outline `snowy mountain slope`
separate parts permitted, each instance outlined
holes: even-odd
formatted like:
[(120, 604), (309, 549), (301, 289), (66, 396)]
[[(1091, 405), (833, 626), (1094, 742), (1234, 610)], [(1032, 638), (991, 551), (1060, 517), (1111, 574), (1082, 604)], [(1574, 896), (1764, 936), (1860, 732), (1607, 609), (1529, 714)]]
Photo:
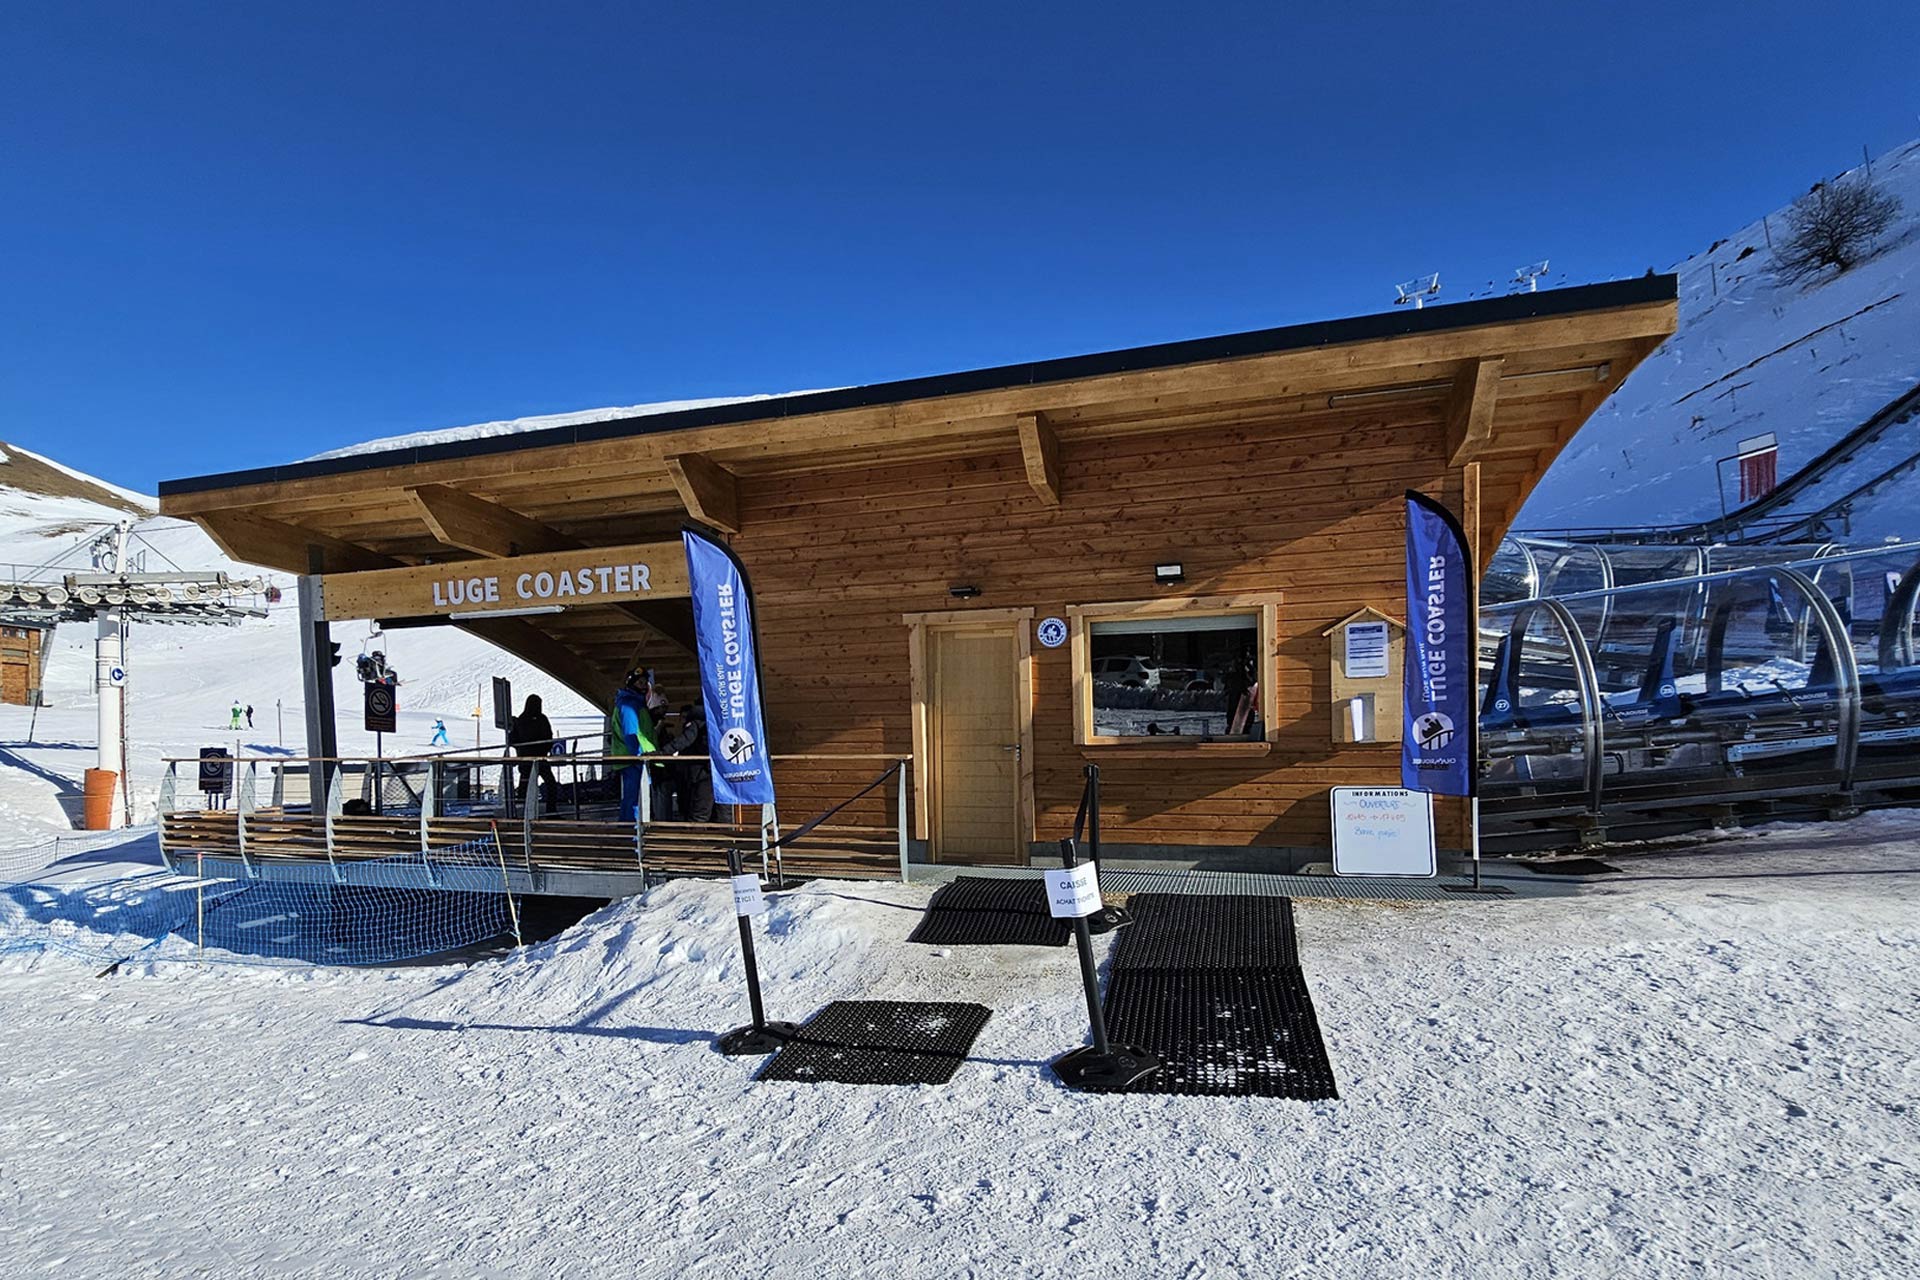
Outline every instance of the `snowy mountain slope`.
[[(233, 627), (133, 624), (128, 637), (128, 758), (136, 822), (150, 818), (163, 770), (162, 756), (194, 755), (204, 745), (238, 746), (249, 753), (305, 754), (304, 711), (296, 608), (291, 576), (231, 561), (191, 522), (151, 515), (153, 498), (127, 493), (47, 460), (23, 480), (36, 488), (0, 487), (0, 574), (46, 582), (93, 566), (91, 546), (120, 520), (133, 520), (129, 554), (143, 571), (205, 570), (267, 580), (284, 592), (265, 617)], [(333, 674), (342, 754), (372, 755), (375, 737), (361, 728), (361, 692), (351, 659), (363, 649), (382, 648), (400, 673), (400, 733), (385, 740), (388, 755), (425, 751), (435, 718), (445, 718), (455, 748), (474, 746), (476, 694), (494, 674), (511, 679), (517, 698), (540, 693), (559, 733), (597, 733), (600, 712), (527, 664), (451, 627), (375, 636), (366, 622), (347, 622), (333, 628), (344, 658)], [(94, 627), (68, 623), (57, 630), (48, 659), (45, 708), (0, 706), (0, 849), (33, 844), (71, 828), (61, 798), (77, 794), (84, 770), (95, 763)], [(255, 710), (255, 729), (238, 735), (226, 731), (235, 702)], [(482, 739), (498, 747), (489, 711)], [(4, 446), (16, 465), (25, 452)]]
[[(1920, 382), (1920, 139), (1872, 162), (1872, 179), (1904, 203), (1900, 217), (1872, 258), (1837, 278), (1830, 273), (1801, 284), (1778, 279), (1769, 240), (1784, 232), (1784, 207), (1680, 265), (1680, 329), (1594, 416), (1555, 463), (1522, 510), (1517, 528), (1538, 529), (1681, 523), (1720, 515), (1716, 460), (1732, 455), (1739, 440), (1772, 431), (1780, 441), (1779, 475), (1785, 479)], [(1920, 533), (1920, 479), (1884, 486), (1861, 504), (1853, 524), (1854, 541)], [(1920, 448), (1920, 426), (1910, 419), (1889, 429), (1846, 474), (1858, 478)], [(1836, 475), (1833, 496), (1845, 494), (1850, 482)], [(1730, 467), (1728, 506), (1739, 505)]]
[(12, 444), (0, 445), (0, 499), (12, 503), (21, 495), (65, 499), (104, 511), (140, 515), (150, 514), (158, 507), (155, 498), (133, 492), (78, 471), (37, 453)]

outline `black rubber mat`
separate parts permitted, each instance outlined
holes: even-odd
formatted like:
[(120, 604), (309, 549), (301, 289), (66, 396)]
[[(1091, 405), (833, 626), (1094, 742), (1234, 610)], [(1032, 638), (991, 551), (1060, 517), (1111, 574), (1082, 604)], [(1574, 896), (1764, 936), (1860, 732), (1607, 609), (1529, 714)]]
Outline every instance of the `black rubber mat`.
[(1339, 1097), (1305, 980), (1297, 966), (1271, 972), (1125, 972), (1112, 975), (1104, 1004), (1111, 1040), (1141, 1046), (1161, 1057), (1163, 1068), (1126, 1092), (1210, 1096), (1255, 1096), (1312, 1101)]
[(1008, 879), (963, 876), (938, 889), (908, 941), (937, 946), (976, 945), (1027, 945), (1066, 946), (1072, 936), (1069, 923), (1053, 918), (1048, 911), (1043, 881), (1036, 879)]
[(1598, 859), (1586, 857), (1522, 861), (1520, 865), (1535, 873), (1553, 876), (1586, 876), (1619, 873), (1624, 869)]
[(991, 1014), (987, 1006), (965, 1003), (877, 1001), (834, 1001), (801, 1026), (799, 1036), (780, 1048), (759, 1075), (760, 1080), (865, 1084), (942, 1084), (949, 1081)]
[(1113, 955), (1112, 971), (1266, 971), (1300, 964), (1290, 899), (1278, 897), (1148, 893), (1131, 895), (1128, 902), (1136, 923), (1120, 931)]

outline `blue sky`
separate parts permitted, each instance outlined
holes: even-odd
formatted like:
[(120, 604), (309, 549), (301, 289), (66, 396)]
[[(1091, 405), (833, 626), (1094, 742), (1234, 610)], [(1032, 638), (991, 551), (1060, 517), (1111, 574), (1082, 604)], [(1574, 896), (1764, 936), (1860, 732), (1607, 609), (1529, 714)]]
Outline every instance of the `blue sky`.
[(1564, 283), (1662, 270), (1830, 174), (1920, 133), (1920, 5), (1325, 6), (1337, 16), (1288, 5), (899, 5), (91, 4), (0, 7), (0, 436), (126, 484), (281, 461), (381, 434), (583, 407), (865, 382), (1384, 309), (1394, 282), (1435, 269), (1456, 301), (1544, 256)]

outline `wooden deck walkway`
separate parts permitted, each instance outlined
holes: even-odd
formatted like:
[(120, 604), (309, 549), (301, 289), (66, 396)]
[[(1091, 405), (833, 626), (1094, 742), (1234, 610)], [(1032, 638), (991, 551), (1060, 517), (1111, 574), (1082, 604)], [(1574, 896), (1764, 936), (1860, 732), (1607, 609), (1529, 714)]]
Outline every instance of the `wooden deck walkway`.
[[(284, 795), (286, 778), (305, 768), (305, 760), (238, 761), (242, 778), (229, 807), (181, 808), (176, 787), (163, 788), (160, 840), (163, 856), (176, 871), (216, 868), (221, 875), (396, 884), (380, 867), (475, 860), (474, 849), (485, 849), (501, 871), (489, 883), (497, 889), (503, 876), (516, 892), (624, 896), (664, 877), (727, 875), (729, 849), (738, 849), (744, 865), (782, 880), (816, 878), (887, 879), (901, 877), (906, 853), (902, 828), (846, 821), (824, 823), (797, 836), (803, 824), (763, 822), (763, 811), (722, 809), (734, 819), (707, 823), (668, 821), (622, 822), (615, 807), (604, 802), (563, 804), (546, 816), (503, 812), (496, 799), (446, 805), (455, 812), (435, 812), (433, 772), (467, 761), (382, 762), (409, 768), (414, 784), (404, 794), (415, 802), (381, 814), (344, 812), (343, 786), (336, 780), (326, 812), (299, 805), (257, 805), (259, 765), (275, 770), (271, 795)], [(874, 772), (891, 757), (833, 757)], [(494, 756), (481, 763), (500, 772), (502, 760)], [(171, 770), (198, 760), (168, 761)], [(905, 814), (904, 800), (887, 808)]]

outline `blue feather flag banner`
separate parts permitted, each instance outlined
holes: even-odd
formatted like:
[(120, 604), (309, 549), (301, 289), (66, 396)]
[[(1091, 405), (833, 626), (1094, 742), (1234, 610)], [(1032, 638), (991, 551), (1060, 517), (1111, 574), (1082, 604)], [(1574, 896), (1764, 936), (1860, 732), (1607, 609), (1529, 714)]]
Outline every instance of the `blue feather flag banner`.
[(743, 569), (730, 549), (691, 529), (682, 531), (688, 565), (715, 803), (759, 806), (774, 803), (774, 788), (766, 739), (751, 592)]
[(1472, 796), (1475, 781), (1474, 640), (1470, 628), (1473, 569), (1463, 529), (1449, 511), (1425, 495), (1407, 490), (1406, 581), (1408, 612), (1408, 650), (1404, 667), (1402, 785), (1408, 789), (1444, 795)]

